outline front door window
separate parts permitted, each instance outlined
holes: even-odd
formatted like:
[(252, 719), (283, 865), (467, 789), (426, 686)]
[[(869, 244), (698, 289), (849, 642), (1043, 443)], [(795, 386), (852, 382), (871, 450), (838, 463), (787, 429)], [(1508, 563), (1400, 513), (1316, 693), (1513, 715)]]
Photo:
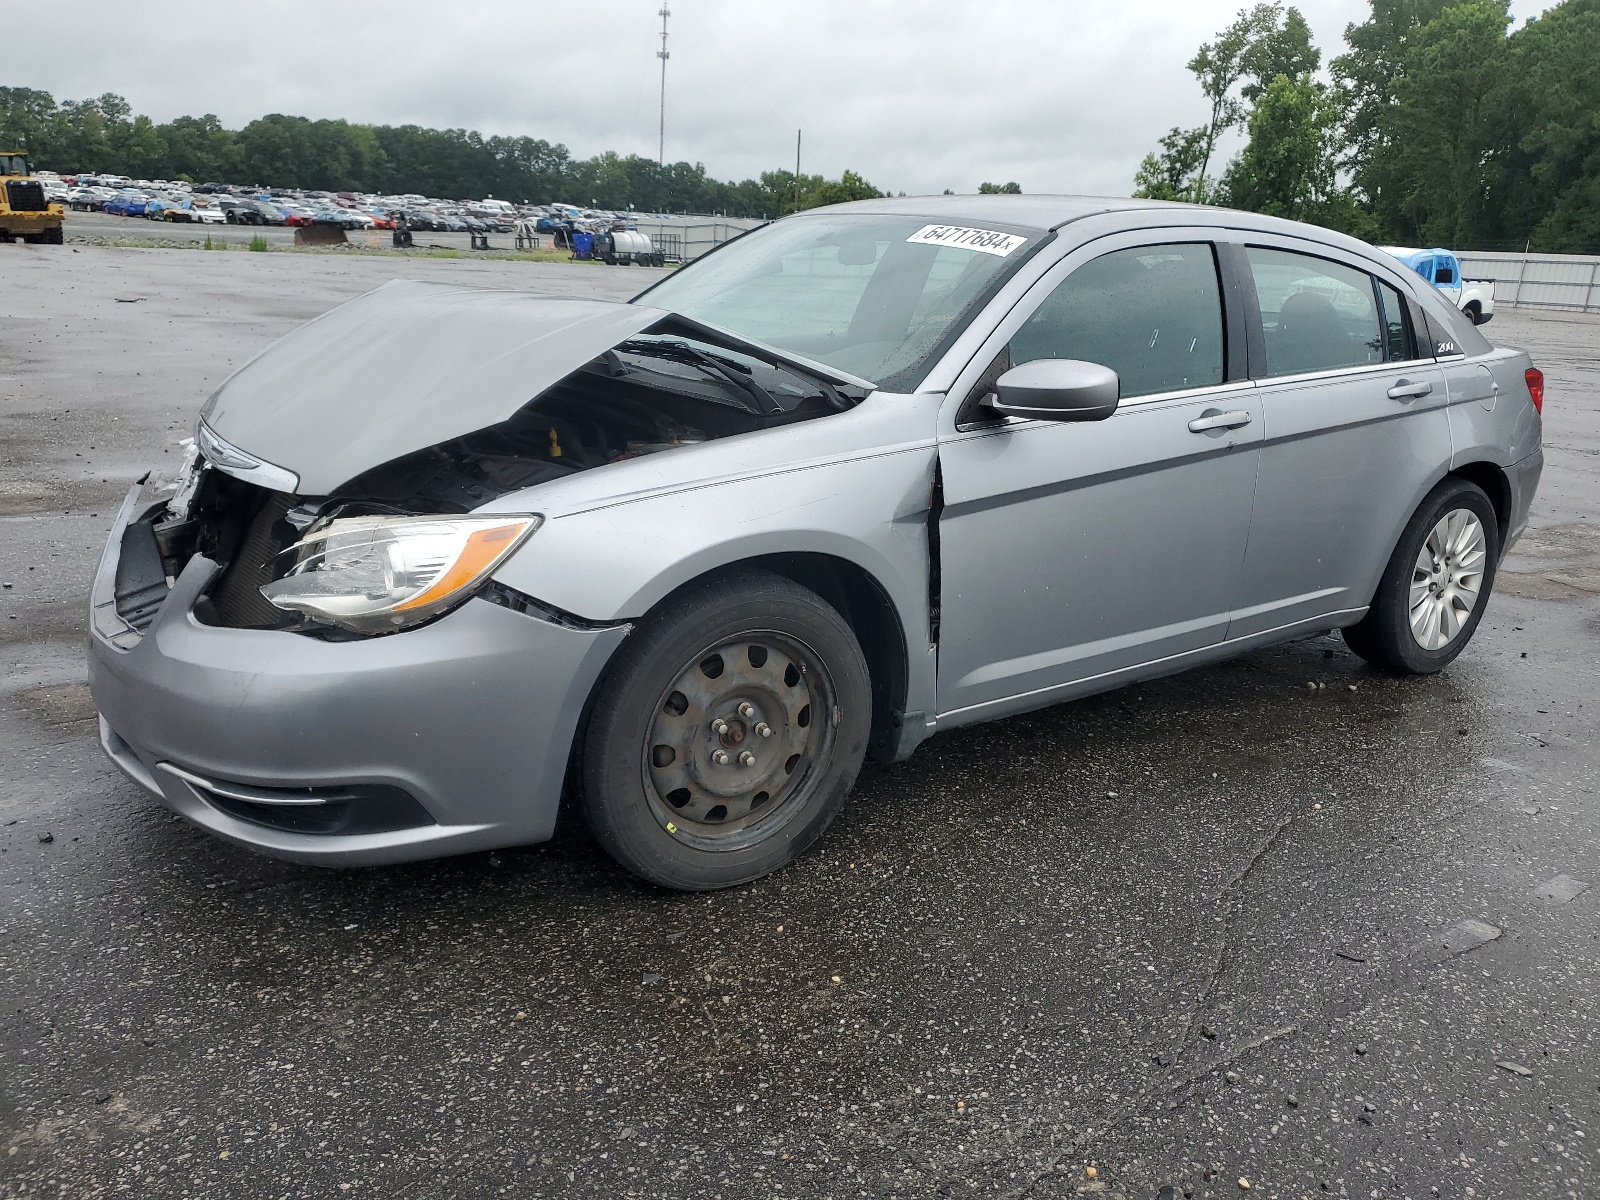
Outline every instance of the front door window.
[(1042, 358), (1076, 359), (1102, 364), (1118, 372), (1123, 399), (1221, 384), (1224, 370), (1221, 292), (1212, 246), (1182, 243), (1131, 248), (1106, 254), (1078, 268), (1057, 287), (1009, 343), (1011, 366)]

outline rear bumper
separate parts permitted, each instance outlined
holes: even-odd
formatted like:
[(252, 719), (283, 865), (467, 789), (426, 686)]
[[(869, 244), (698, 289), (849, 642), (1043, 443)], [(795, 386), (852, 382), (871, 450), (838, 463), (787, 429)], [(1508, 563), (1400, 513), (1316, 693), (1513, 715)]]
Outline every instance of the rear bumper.
[[(338, 643), (285, 632), (203, 626), (190, 611), (217, 568), (198, 556), (191, 560), (143, 637), (108, 639), (105, 621), (91, 622), (89, 673), (106, 753), (123, 771), (175, 810), (220, 837), (286, 860), (333, 865), (388, 863), (546, 840), (553, 831), (573, 733), (591, 688), (629, 627), (573, 630), (477, 598), (427, 626), (383, 637)], [(418, 803), (432, 822), (383, 832), (305, 833), (270, 827), (233, 815), (226, 793), (257, 794), (251, 789), (400, 790)], [(106, 553), (113, 566), (96, 581), (114, 578), (120, 521)], [(96, 594), (95, 609), (103, 614), (106, 597)]]
[(1508, 531), (1502, 550), (1502, 557), (1508, 553), (1526, 530), (1532, 503), (1542, 472), (1544, 461), (1542, 448), (1505, 468), (1512, 495), (1511, 517), (1508, 523)]

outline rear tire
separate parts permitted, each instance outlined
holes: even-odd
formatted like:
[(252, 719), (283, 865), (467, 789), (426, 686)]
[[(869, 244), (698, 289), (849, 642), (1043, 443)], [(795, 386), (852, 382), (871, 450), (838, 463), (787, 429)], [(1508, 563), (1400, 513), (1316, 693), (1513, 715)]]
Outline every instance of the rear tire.
[(1349, 649), (1377, 667), (1403, 674), (1425, 675), (1438, 672), (1456, 658), (1467, 645), (1480, 622), (1492, 589), (1500, 554), (1498, 517), (1488, 496), (1472, 482), (1449, 477), (1433, 489), (1414, 514), (1397, 543), (1365, 618), (1342, 631)]
[(1470, 304), (1462, 310), (1464, 316), (1475, 326), (1480, 323), (1480, 312), (1476, 305)]
[(578, 755), (583, 811), (596, 839), (624, 868), (657, 885), (691, 892), (729, 887), (759, 878), (790, 863), (825, 831), (856, 779), (871, 730), (871, 682), (859, 644), (844, 618), (816, 594), (781, 576), (752, 569), (733, 570), (666, 602), (628, 638), (598, 688)]

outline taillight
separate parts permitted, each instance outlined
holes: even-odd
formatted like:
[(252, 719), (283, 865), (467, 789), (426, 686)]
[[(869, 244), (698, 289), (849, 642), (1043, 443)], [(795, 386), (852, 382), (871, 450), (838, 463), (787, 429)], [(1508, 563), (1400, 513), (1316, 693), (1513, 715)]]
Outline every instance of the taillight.
[(1537, 367), (1529, 367), (1525, 372), (1525, 380), (1535, 409), (1542, 414), (1542, 408), (1544, 397), (1544, 375)]

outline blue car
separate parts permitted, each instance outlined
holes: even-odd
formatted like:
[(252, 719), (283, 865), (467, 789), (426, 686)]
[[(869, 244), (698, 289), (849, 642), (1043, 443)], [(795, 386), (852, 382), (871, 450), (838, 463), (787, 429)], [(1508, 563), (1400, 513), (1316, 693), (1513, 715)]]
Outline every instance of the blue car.
[(136, 217), (146, 215), (147, 201), (143, 198), (139, 198), (128, 196), (120, 196), (106, 202), (104, 210), (108, 215)]

